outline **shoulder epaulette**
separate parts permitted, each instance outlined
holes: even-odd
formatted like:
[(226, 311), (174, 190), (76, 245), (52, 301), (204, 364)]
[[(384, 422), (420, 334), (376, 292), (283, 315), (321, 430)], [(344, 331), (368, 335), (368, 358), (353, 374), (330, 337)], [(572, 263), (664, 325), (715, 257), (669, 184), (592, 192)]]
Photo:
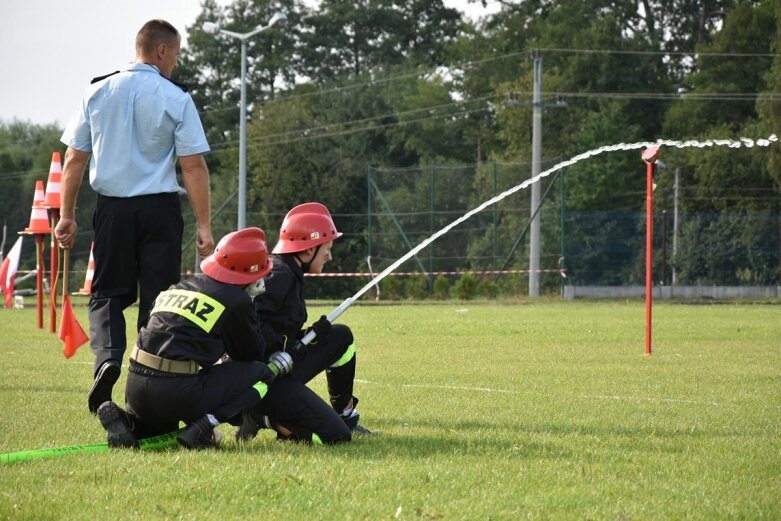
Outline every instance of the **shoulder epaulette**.
[(90, 84), (93, 84), (107, 78), (111, 76), (119, 73), (120, 71), (119, 72), (118, 70), (111, 73), (101, 76), (96, 77), (91, 80)]
[[(111, 73), (93, 78), (90, 83), (93, 84), (97, 82), (101, 81), (120, 72), (119, 70), (118, 70)], [(165, 78), (178, 87), (184, 92), (187, 93), (189, 90), (188, 86), (183, 83), (178, 82), (169, 78)]]

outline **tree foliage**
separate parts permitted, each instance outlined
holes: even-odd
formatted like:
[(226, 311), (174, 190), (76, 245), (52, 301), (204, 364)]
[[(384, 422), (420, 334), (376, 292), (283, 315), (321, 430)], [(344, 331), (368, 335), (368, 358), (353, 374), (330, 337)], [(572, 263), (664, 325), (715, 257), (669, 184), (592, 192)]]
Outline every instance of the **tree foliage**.
[[(204, 32), (203, 23), (210, 20), (235, 33), (245, 33), (265, 24), (277, 10), (287, 13), (288, 24), (263, 31), (247, 40), (248, 158), (248, 222), (265, 228), (272, 243), (284, 212), (303, 201), (318, 200), (329, 206), (345, 236), (337, 246), (333, 270), (364, 270), (368, 242), (387, 245), (388, 251), (408, 251), (397, 229), (431, 230), (452, 220), (451, 212), (470, 208), (528, 177), (532, 137), (533, 51), (542, 58), (543, 150), (545, 165), (606, 144), (658, 139), (762, 137), (778, 132), (781, 119), (781, 4), (772, 0), (553, 0), (500, 1), (500, 11), (475, 23), (467, 20), (440, 0), (323, 0), (316, 9), (301, 0), (237, 0), (226, 6), (206, 0), (196, 21), (188, 30), (188, 44), (175, 75), (191, 87), (213, 150), (209, 157), (217, 237), (235, 227), (238, 158), (241, 45), (236, 38)], [(771, 283), (779, 280), (777, 217), (781, 211), (781, 145), (762, 149), (665, 150), (656, 178), (658, 210), (672, 212), (674, 173), (680, 180), (678, 205), (684, 216), (676, 265), (680, 283)], [(543, 254), (550, 263), (580, 261), (577, 283), (629, 283), (641, 279), (644, 196), (643, 166), (635, 152), (602, 155), (568, 168), (549, 195), (543, 208)], [(530, 215), (517, 194), (474, 222), (476, 232), (436, 246), (437, 255), (462, 255), (456, 268), (485, 269), (487, 249), (508, 255), (515, 242), (521, 245), (508, 257), (513, 267), (525, 267), (525, 245), (517, 240)], [(57, 149), (56, 132), (17, 122), (0, 127), (0, 202), (25, 199), (32, 172), (45, 171), (49, 147)], [(417, 173), (395, 176), (395, 186), (367, 187), (371, 169)], [(398, 215), (366, 220), (367, 204), (381, 192), (374, 204), (391, 207)], [(322, 296), (349, 292), (350, 281), (326, 281), (316, 289)], [(91, 204), (83, 195), (79, 219), (86, 224)], [(414, 215), (434, 203), (441, 215)], [(17, 226), (26, 218), (22, 210), (8, 217)], [(772, 243), (767, 249), (751, 247), (763, 237)], [(371, 226), (382, 229), (376, 238), (367, 236)], [(443, 172), (459, 167), (458, 180)], [(560, 251), (559, 242), (569, 242), (570, 252)], [(558, 278), (552, 277), (547, 288), (558, 287)]]

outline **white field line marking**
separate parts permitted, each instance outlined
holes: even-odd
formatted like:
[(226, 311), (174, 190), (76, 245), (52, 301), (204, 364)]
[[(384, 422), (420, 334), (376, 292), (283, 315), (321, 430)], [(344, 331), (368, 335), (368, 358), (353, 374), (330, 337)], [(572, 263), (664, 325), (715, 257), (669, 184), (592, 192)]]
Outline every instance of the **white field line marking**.
[(427, 384), (388, 384), (359, 379), (355, 379), (355, 382), (373, 385), (386, 386), (393, 386), (411, 388), (424, 388), (443, 389), (454, 390), (477, 391), (489, 393), (501, 393), (514, 394), (518, 393), (517, 391), (501, 389), (496, 389), (476, 387), (455, 386)]
[[(544, 396), (548, 396), (547, 393), (528, 391), (520, 391), (504, 389), (497, 389), (478, 387), (452, 386), (448, 385), (420, 384), (390, 384), (365, 380), (356, 378), (355, 382), (365, 384), (390, 387), (423, 388), (472, 391), (491, 393), (518, 394), (530, 394)], [(691, 400), (683, 399), (659, 397), (640, 397), (613, 395), (572, 395), (567, 398), (582, 399), (611, 400), (622, 401), (641, 401), (667, 403), (698, 404), (712, 405), (717, 407), (734, 406), (720, 402)]]
[[(357, 383), (389, 387), (422, 388), (452, 390), (471, 391), (502, 394), (527, 394), (542, 396), (548, 396), (547, 393), (528, 391), (522, 391), (503, 389), (496, 389), (484, 387), (473, 387), (426, 384), (393, 384), (371, 381), (357, 378), (353, 381)], [(699, 404), (711, 405), (717, 407), (743, 407), (741, 405), (710, 401), (691, 400), (683, 399), (659, 397), (640, 397), (613, 395), (571, 395), (567, 398), (574, 399), (584, 399), (626, 401), (638, 401), (664, 403)], [(326, 380), (322, 373), (316, 376), (313, 380)], [(75, 362), (76, 364), (93, 365), (92, 362)], [(775, 409), (781, 409), (781, 405), (770, 406)]]

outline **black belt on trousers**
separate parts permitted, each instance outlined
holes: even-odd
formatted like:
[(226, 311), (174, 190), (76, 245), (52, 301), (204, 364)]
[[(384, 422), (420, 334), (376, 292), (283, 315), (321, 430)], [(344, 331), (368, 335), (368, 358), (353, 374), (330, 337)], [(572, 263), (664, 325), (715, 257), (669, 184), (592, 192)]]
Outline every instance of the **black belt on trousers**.
[(200, 364), (192, 360), (183, 361), (181, 360), (173, 360), (157, 356), (142, 350), (135, 346), (130, 355), (130, 359), (143, 366), (163, 372), (179, 374), (197, 374), (200, 370)]

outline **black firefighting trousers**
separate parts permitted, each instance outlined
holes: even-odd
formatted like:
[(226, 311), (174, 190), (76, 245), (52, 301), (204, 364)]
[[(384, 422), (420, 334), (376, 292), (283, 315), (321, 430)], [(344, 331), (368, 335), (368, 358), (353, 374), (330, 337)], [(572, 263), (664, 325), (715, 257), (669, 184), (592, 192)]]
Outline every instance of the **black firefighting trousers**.
[(130, 415), (134, 435), (139, 439), (178, 430), (180, 420), (188, 424), (205, 414), (212, 414), (218, 421), (223, 422), (247, 409), (257, 406), (270, 386), (259, 381), (267, 372), (262, 362), (229, 361), (209, 367), (194, 375), (168, 373), (145, 367), (131, 360), (127, 379), (126, 392), (127, 411)]
[[(352, 332), (346, 325), (334, 324), (330, 335), (323, 339), (316, 339), (309, 345), (294, 355), (294, 365), (292, 373), (281, 378), (270, 386), (268, 396), (253, 409), (253, 416), (265, 415), (289, 430), (293, 432), (292, 440), (311, 442), (317, 439), (327, 444), (350, 441), (352, 433), (336, 411), (342, 412), (353, 397), (353, 391), (356, 363)], [(304, 385), (318, 374), (325, 370), (331, 408), (313, 391)]]

